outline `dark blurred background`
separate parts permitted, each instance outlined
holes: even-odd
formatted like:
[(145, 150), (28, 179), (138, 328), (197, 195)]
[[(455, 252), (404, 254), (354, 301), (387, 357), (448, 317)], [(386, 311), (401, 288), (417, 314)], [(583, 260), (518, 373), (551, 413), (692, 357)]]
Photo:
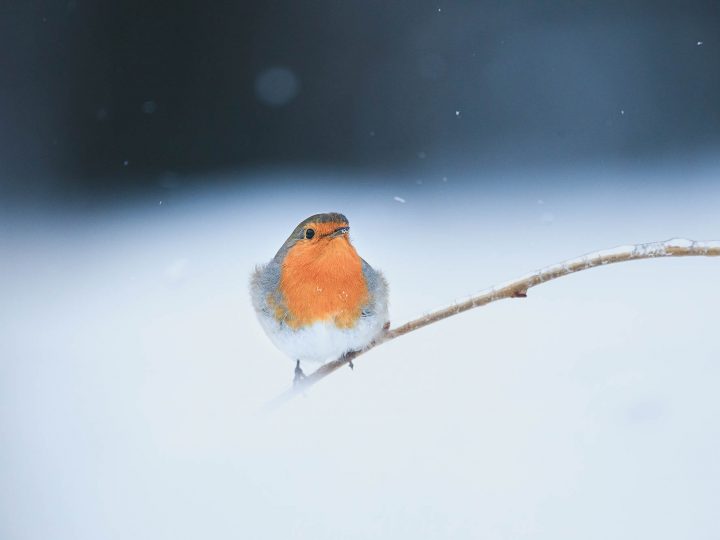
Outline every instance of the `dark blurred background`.
[(417, 0), (202, 2), (4, 0), (0, 9), (0, 194), (114, 193), (200, 175), (268, 167), (319, 167), (385, 171), (493, 166), (650, 160), (669, 155), (688, 156), (716, 151), (720, 140), (720, 1), (433, 1)]

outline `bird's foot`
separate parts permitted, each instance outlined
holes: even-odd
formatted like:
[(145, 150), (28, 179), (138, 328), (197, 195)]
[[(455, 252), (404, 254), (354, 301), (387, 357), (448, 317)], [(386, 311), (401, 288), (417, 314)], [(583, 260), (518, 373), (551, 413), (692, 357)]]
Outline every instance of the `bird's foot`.
[(300, 366), (300, 360), (296, 360), (296, 366), (294, 372), (293, 385), (296, 385), (306, 377), (306, 376)]
[(304, 379), (306, 378), (306, 376), (300, 366), (300, 360), (296, 360), (296, 366), (294, 372), (293, 385), (296, 385)]
[(354, 370), (354, 365), (352, 361), (353, 360), (349, 360), (348, 365), (350, 368)]

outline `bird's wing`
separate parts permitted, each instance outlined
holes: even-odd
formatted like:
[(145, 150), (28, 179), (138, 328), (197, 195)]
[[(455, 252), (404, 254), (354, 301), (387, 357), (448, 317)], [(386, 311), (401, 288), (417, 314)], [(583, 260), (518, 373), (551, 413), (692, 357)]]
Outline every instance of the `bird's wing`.
[(280, 265), (273, 260), (269, 263), (265, 265), (257, 267), (251, 276), (250, 285), (252, 302), (256, 311), (270, 317), (278, 318), (284, 306), (279, 290), (280, 274)]
[(388, 290), (388, 285), (386, 279), (380, 271), (372, 268), (364, 259), (361, 259), (362, 263), (362, 268), (369, 294), (369, 299), (367, 304), (362, 308), (362, 316), (369, 316), (378, 315), (387, 320)]

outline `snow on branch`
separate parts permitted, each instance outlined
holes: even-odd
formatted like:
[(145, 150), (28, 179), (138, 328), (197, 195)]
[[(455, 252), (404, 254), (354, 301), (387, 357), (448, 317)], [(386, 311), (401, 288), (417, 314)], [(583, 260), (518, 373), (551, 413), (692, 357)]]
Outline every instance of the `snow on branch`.
[(720, 256), (720, 241), (698, 242), (685, 239), (672, 239), (664, 242), (655, 242), (633, 245), (626, 245), (607, 250), (598, 251), (548, 267), (514, 280), (504, 283), (482, 292), (465, 301), (436, 311), (392, 329), (388, 329), (375, 341), (363, 350), (350, 352), (337, 359), (322, 366), (268, 404), (273, 407), (301, 393), (341, 367), (352, 362), (360, 355), (386, 342), (446, 318), (502, 299), (526, 297), (529, 289), (546, 282), (580, 271), (600, 266), (628, 261), (665, 257), (706, 256)]

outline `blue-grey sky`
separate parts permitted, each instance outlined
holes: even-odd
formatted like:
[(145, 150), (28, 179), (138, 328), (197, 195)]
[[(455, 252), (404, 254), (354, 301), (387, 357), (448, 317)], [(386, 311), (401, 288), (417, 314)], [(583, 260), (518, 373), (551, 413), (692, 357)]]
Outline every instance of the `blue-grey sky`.
[(5, 193), (117, 194), (143, 187), (152, 189), (172, 178), (262, 167), (328, 167), (389, 173), (444, 168), (449, 175), (468, 164), (476, 168), (588, 163), (599, 165), (608, 161), (645, 162), (670, 155), (684, 157), (717, 150), (720, 139), (720, 40), (720, 6), (715, 1), (551, 2), (504, 1), (296, 2), (285, 0), (271, 2), (193, 3), (128, 1), (111, 3), (73, 1), (57, 3), (34, 0), (3, 6), (1, 39), (3, 83), (0, 93), (0, 185)]

